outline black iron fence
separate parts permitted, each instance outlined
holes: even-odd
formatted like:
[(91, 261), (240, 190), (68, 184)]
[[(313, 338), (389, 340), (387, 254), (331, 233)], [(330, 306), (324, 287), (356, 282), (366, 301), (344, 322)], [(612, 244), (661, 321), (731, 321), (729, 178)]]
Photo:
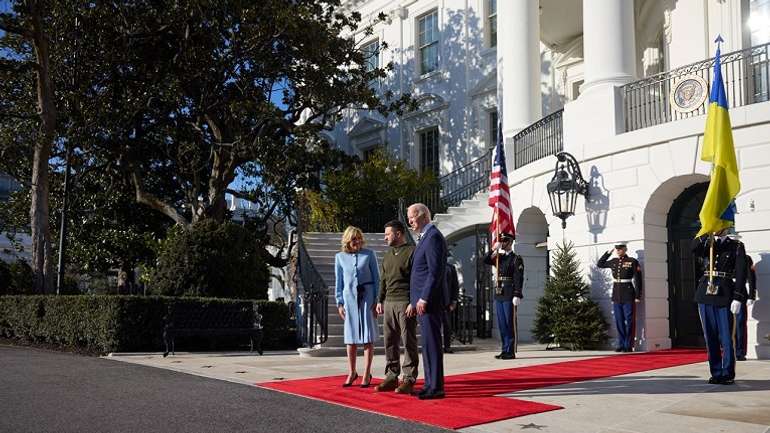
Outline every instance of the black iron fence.
[(485, 189), (489, 184), (489, 177), (492, 163), (491, 159), (492, 155), (492, 150), (490, 149), (480, 157), (457, 169), (439, 178), (441, 203), (446, 207), (459, 205), (462, 201), (470, 198), (479, 192)]
[[(625, 127), (627, 132), (690, 117), (706, 114), (709, 89), (712, 82), (715, 57), (654, 75), (625, 85), (621, 88), (624, 99)], [(737, 107), (770, 100), (770, 64), (768, 56), (770, 48), (770, 43), (721, 55), (721, 69), (729, 107)], [(706, 103), (699, 103), (693, 106), (686, 104), (691, 101), (699, 101), (706, 97)], [(672, 109), (672, 98), (682, 98), (675, 102), (681, 109)], [(677, 89), (672, 96), (672, 88)]]
[(520, 168), (527, 164), (546, 157), (554, 155), (563, 150), (563, 125), (562, 121), (563, 109), (548, 115), (522, 130), (514, 136), (515, 169)]
[(328, 298), (329, 288), (323, 278), (315, 267), (308, 253), (300, 234), (298, 244), (298, 271), (303, 288), (302, 303), (303, 326), (301, 331), (300, 340), (308, 347), (325, 343), (328, 338)]

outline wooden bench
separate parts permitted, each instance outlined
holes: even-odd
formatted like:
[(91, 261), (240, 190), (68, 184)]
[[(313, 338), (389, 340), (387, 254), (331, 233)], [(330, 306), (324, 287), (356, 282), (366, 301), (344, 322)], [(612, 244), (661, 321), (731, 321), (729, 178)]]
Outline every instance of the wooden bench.
[(262, 347), (263, 329), (257, 303), (245, 301), (228, 304), (209, 305), (181, 300), (169, 304), (166, 316), (164, 317), (163, 336), (165, 347), (164, 357), (175, 352), (175, 338), (190, 336), (214, 337), (223, 336), (248, 336), (250, 340), (250, 351), (254, 352), (255, 346), (258, 353), (262, 355)]

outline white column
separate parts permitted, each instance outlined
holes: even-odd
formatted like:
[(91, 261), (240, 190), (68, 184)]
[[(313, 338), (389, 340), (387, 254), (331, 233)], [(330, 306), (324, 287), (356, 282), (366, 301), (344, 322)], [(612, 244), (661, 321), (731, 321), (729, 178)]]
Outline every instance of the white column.
[(635, 33), (633, 0), (583, 0), (583, 25), (584, 81), (579, 98), (565, 105), (563, 122), (565, 150), (573, 154), (580, 160), (592, 157), (600, 153), (605, 145), (601, 143), (618, 134), (625, 132), (623, 98), (620, 86), (634, 80), (636, 75), (634, 31)]
[(535, 0), (505, 0), (497, 2), (497, 19), (498, 25), (497, 64), (498, 102), (503, 104), (497, 109), (502, 113), (503, 133), (506, 139), (511, 138), (514, 134), (542, 117), (541, 109), (540, 68), (540, 41), (539, 2)]
[(621, 85), (633, 81), (636, 75), (635, 49), (634, 2), (623, 0), (583, 0), (583, 17), (584, 71), (585, 81), (582, 92), (586, 92), (593, 87), (604, 84), (615, 85)]

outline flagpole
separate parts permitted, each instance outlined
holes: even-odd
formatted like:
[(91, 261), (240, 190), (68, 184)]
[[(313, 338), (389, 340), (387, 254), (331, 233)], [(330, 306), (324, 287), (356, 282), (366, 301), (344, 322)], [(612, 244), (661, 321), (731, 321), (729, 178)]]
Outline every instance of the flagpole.
[[(495, 233), (496, 243), (501, 247), (500, 231), (499, 210), (499, 206), (495, 205), (495, 221), (496, 235)], [(497, 271), (496, 280), (496, 288), (495, 293), (500, 292), (500, 281), (499, 254), (499, 250), (496, 253), (496, 273)]]
[(709, 236), (709, 282), (707, 292), (709, 294), (713, 294), (714, 290), (713, 281), (713, 275), (714, 265), (713, 261), (714, 257), (714, 235), (712, 232)]

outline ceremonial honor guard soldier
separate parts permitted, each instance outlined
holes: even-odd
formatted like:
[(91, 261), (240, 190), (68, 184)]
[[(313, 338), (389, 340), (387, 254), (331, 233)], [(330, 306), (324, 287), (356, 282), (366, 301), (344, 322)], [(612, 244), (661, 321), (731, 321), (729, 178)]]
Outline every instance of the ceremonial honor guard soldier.
[(707, 348), (711, 376), (708, 382), (712, 384), (734, 384), (736, 354), (734, 344), (734, 315), (739, 313), (743, 302), (747, 299), (746, 288), (747, 268), (745, 248), (742, 243), (725, 235), (726, 229), (713, 236), (705, 235), (693, 240), (692, 250), (696, 257), (702, 257), (707, 266), (697, 285), (695, 296), (697, 302)]
[(748, 306), (752, 306), (756, 299), (756, 273), (754, 264), (751, 256), (746, 255), (747, 274), (748, 296), (746, 301), (742, 302), (741, 308), (736, 317), (737, 324), (736, 327), (736, 360), (745, 362), (747, 353), (747, 328)]
[(613, 250), (608, 251), (598, 260), (597, 267), (602, 268), (608, 268), (612, 270), (613, 280), (612, 298), (614, 315), (618, 336), (618, 343), (615, 352), (631, 352), (634, 345), (635, 303), (640, 302), (642, 293), (642, 280), (641, 267), (637, 259), (627, 255), (627, 247), (625, 243), (619, 243), (615, 245), (614, 250), (617, 254), (617, 258), (609, 259)]
[(508, 233), (501, 233), (501, 245), (495, 244), (490, 252), (484, 259), (484, 263), (498, 267), (497, 280), (495, 286), (495, 308), (502, 345), (501, 353), (494, 357), (498, 359), (514, 359), (517, 346), (517, 336), (516, 309), (520, 304), (523, 297), (522, 291), (524, 274), (524, 266), (522, 258), (518, 255), (512, 252), (512, 247), (514, 236)]

